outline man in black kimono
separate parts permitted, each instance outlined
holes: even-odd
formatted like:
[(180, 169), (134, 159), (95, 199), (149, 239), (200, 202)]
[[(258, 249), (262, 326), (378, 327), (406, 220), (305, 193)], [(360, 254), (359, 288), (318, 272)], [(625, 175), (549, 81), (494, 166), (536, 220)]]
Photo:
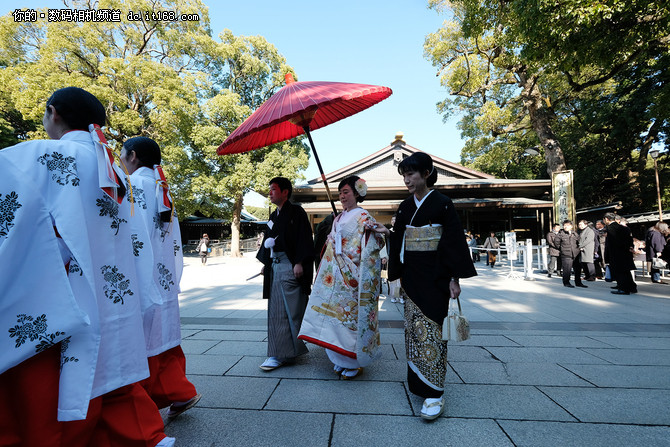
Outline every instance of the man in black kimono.
[(257, 257), (264, 265), (262, 272), (264, 276), (263, 297), (268, 300), (268, 358), (259, 368), (269, 371), (294, 361), (296, 357), (307, 352), (307, 348), (302, 340), (297, 339), (311, 287), (313, 274), (314, 248), (310, 223), (303, 208), (288, 201), (292, 192), (291, 182), (283, 177), (277, 177), (270, 181), (269, 200), (278, 207), (270, 216), (267, 230)]
[(630, 271), (636, 269), (633, 258), (633, 239), (630, 229), (618, 223), (617, 218), (618, 216), (613, 213), (606, 213), (603, 220), (607, 227), (607, 237), (605, 243), (605, 261), (609, 264), (612, 277), (617, 283), (616, 289), (610, 293), (620, 295), (627, 295), (637, 292), (637, 286)]

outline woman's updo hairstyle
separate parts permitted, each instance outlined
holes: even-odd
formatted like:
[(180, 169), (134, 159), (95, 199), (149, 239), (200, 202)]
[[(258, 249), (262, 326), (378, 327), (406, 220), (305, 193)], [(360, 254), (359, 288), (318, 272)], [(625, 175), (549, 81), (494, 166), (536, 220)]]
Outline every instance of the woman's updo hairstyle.
[(152, 139), (147, 137), (140, 136), (138, 137), (134, 137), (129, 139), (124, 142), (123, 146), (128, 153), (135, 152), (136, 155), (140, 162), (140, 167), (147, 167), (153, 169), (154, 165), (158, 165), (161, 164), (161, 153), (159, 145)]
[(426, 179), (426, 183), (428, 187), (434, 186), (437, 180), (437, 171), (434, 167), (432, 158), (428, 154), (421, 152), (416, 152), (402, 161), (398, 166), (398, 173), (402, 175), (411, 172), (420, 172), (422, 175), (426, 172), (430, 173)]
[(49, 106), (53, 106), (66, 124), (72, 130), (83, 130), (88, 131), (89, 124), (97, 124), (101, 127), (105, 126), (106, 114), (105, 109), (101, 102), (93, 95), (85, 90), (77, 87), (67, 87), (55, 91), (47, 101), (46, 105), (47, 109), (47, 113), (51, 113)]
[(354, 175), (351, 176), (347, 177), (340, 182), (338, 186), (338, 191), (340, 191), (345, 185), (349, 185), (354, 194), (356, 198), (356, 203), (360, 203), (364, 201), (365, 197), (360, 195), (357, 190), (355, 186), (356, 183), (361, 177)]

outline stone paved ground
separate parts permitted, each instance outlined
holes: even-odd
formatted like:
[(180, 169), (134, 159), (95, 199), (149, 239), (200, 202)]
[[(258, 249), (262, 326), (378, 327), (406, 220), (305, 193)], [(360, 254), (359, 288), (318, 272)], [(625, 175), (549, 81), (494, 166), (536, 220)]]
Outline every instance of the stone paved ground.
[(381, 446), (410, 445), (433, 446), (670, 446), (670, 287), (639, 280), (639, 294), (628, 296), (610, 295), (610, 282), (588, 283), (589, 289), (566, 289), (559, 279), (536, 273), (534, 282), (508, 278), (509, 266), (489, 268), (477, 262), (479, 277), (463, 280), (462, 306), (471, 323), (472, 338), (462, 344), (450, 343), (446, 414), (431, 424), (418, 418), (422, 400), (407, 392), (401, 306), (383, 298), (380, 302), (381, 336), (384, 356), (353, 381), (338, 380), (322, 348), (314, 347), (294, 365), (263, 373), (258, 367), (266, 355), (266, 301), (261, 298), (261, 277), (245, 281), (261, 268), (251, 254), (242, 259), (215, 257), (203, 268), (197, 258), (186, 258), (180, 301), (182, 320), (183, 348), (187, 356), (187, 374), (204, 396), (197, 406), (166, 425), (166, 433), (177, 438), (177, 446)]

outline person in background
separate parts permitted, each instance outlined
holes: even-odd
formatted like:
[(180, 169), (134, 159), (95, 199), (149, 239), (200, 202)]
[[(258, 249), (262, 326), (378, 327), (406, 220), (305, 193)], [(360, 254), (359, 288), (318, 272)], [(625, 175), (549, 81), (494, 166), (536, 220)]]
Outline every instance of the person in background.
[(614, 290), (611, 293), (619, 295), (627, 295), (637, 292), (637, 286), (631, 274), (631, 270), (635, 270), (635, 265), (633, 260), (634, 244), (631, 230), (624, 225), (620, 224), (621, 217), (613, 213), (606, 213), (602, 219), (607, 226), (607, 235), (605, 251), (606, 262), (609, 264), (612, 276), (617, 283)]
[(666, 284), (661, 281), (661, 270), (653, 267), (652, 260), (655, 258), (660, 258), (663, 251), (666, 245), (666, 236), (668, 233), (668, 224), (664, 222), (658, 222), (646, 232), (645, 245), (646, 259), (650, 266), (651, 279), (653, 283)]
[(556, 273), (561, 271), (560, 254), (557, 244), (556, 238), (560, 230), (560, 225), (554, 223), (551, 231), (547, 234), (546, 238), (547, 244), (549, 248), (549, 253), (550, 259), (548, 269), (548, 277), (552, 277), (552, 274)]
[(478, 252), (477, 248), (476, 250), (477, 244), (477, 240), (474, 235), (470, 232), (468, 232), (466, 237), (466, 241), (472, 255), (473, 262), (477, 262)]
[(207, 233), (204, 233), (202, 237), (199, 241), (198, 245), (195, 250), (198, 252), (201, 259), (201, 265), (205, 267), (208, 257), (210, 244), (210, 240)]
[(594, 230), (596, 234), (596, 241), (594, 255), (594, 265), (597, 279), (604, 279), (606, 270), (605, 257), (604, 253), (605, 251), (605, 243), (607, 235), (605, 226), (602, 220), (597, 220), (594, 227)]
[(575, 286), (584, 288), (588, 287), (582, 283), (581, 273), (580, 250), (578, 245), (579, 235), (573, 229), (573, 224), (571, 220), (565, 220), (563, 223), (563, 228), (556, 238), (557, 242), (557, 246), (561, 254), (561, 260), (563, 273), (562, 275), (564, 287), (575, 288), (570, 282), (571, 273), (574, 269)]
[(142, 385), (159, 408), (170, 407), (167, 416), (173, 418), (194, 406), (201, 398), (193, 384), (187, 379), (185, 374), (186, 360), (181, 345), (181, 328), (178, 297), (183, 265), (179, 225), (167, 182), (161, 166), (161, 151), (157, 143), (149, 137), (135, 137), (125, 141), (121, 153), (120, 160), (130, 175), (130, 182), (133, 187), (135, 215), (131, 222), (133, 245), (138, 276), (150, 377), (142, 381)]
[(487, 249), (487, 253), (488, 257), (486, 265), (490, 265), (491, 268), (494, 268), (496, 262), (497, 256), (497, 251), (500, 245), (498, 238), (495, 236), (495, 232), (491, 232), (489, 238), (488, 236), (484, 244), (484, 248)]
[(580, 250), (580, 261), (585, 274), (585, 281), (595, 281), (595, 277), (594, 258), (596, 235), (595, 231), (586, 220), (580, 220), (578, 224), (579, 229), (580, 229), (578, 246)]

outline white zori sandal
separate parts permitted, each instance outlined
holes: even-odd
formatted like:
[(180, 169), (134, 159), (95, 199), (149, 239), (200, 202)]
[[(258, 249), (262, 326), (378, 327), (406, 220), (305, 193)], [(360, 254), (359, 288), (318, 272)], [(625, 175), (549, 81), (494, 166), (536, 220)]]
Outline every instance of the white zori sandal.
[(428, 398), (424, 400), (420, 415), (424, 419), (429, 420), (433, 420), (439, 417), (443, 413), (444, 409), (444, 402), (443, 398)]

